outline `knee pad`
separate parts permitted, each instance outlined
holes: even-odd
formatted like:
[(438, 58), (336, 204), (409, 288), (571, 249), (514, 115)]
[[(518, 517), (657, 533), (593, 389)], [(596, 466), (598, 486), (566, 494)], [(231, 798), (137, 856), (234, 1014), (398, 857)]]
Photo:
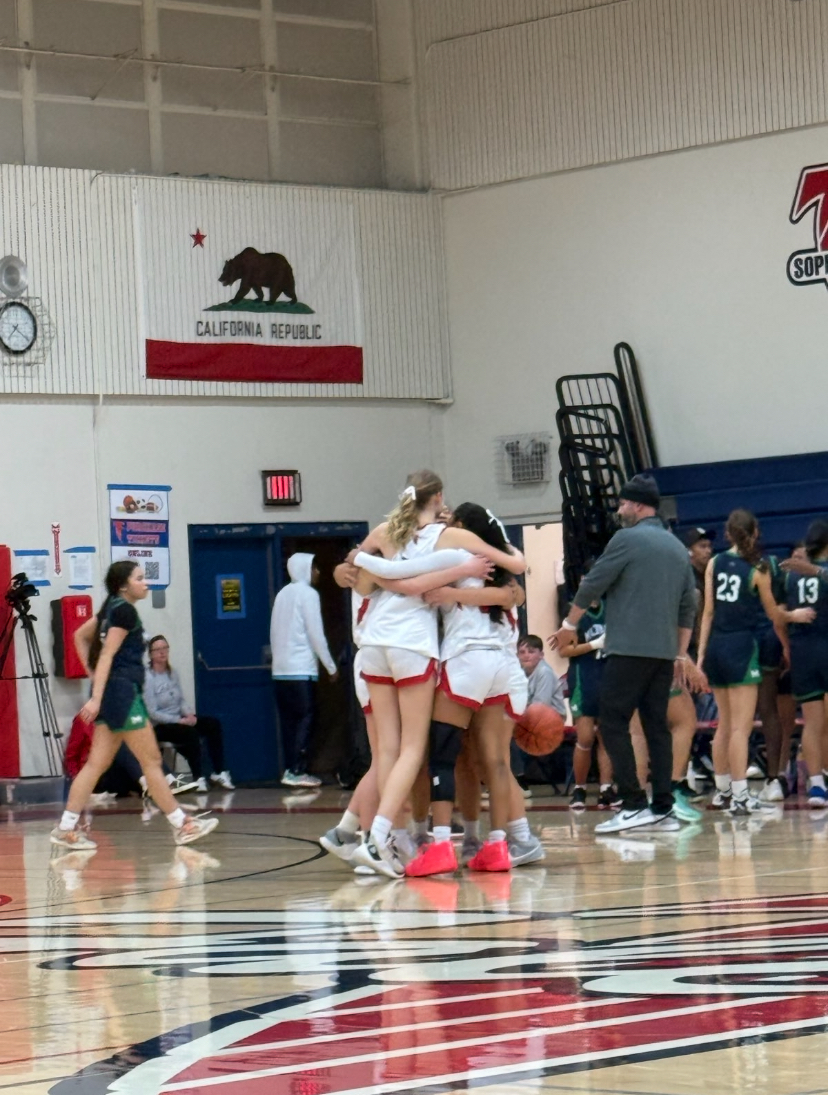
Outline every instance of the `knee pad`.
[(443, 722), (431, 721), (429, 738), (429, 768), (431, 780), (431, 801), (453, 802), (455, 797), (455, 783), (454, 768), (462, 746), (462, 728)]

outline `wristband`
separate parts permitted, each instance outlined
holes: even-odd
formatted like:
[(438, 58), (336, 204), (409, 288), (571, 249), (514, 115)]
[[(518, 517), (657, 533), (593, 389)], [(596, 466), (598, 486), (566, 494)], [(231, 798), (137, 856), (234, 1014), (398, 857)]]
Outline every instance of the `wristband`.
[(571, 623), (566, 619), (564, 619), (561, 624), (561, 628), (572, 632), (577, 631), (577, 625)]
[(686, 655), (678, 655), (675, 660), (685, 662), (689, 660), (689, 657)]

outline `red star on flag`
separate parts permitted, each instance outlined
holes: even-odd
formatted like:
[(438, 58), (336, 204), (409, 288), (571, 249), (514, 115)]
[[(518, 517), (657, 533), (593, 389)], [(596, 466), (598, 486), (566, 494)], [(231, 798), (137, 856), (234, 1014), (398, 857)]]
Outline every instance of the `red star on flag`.
[(206, 234), (202, 233), (198, 226), (194, 234), (190, 234), (193, 241), (193, 249), (197, 246), (203, 248), (203, 242), (206, 238)]

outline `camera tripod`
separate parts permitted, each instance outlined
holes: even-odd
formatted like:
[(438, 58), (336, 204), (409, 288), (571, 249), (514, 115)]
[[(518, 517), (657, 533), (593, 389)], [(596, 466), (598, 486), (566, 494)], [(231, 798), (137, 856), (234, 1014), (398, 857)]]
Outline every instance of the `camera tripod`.
[[(53, 777), (62, 773), (62, 750), (61, 743), (63, 736), (59, 728), (48, 682), (48, 676), (33, 625), (37, 618), (31, 615), (28, 603), (16, 604), (11, 610), (0, 637), (0, 680), (30, 680), (34, 682), (38, 713), (49, 772)], [(19, 622), (24, 634), (30, 669), (30, 674), (7, 678), (4, 674), (5, 667), (14, 639), (15, 630)]]

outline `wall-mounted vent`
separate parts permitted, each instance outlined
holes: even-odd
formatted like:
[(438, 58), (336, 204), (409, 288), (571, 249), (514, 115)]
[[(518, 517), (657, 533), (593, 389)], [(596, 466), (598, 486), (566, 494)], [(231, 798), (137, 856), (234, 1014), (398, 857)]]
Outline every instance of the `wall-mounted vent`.
[(515, 486), (536, 484), (548, 482), (551, 477), (551, 436), (547, 433), (537, 433), (507, 436), (496, 439), (497, 478), (500, 483)]

